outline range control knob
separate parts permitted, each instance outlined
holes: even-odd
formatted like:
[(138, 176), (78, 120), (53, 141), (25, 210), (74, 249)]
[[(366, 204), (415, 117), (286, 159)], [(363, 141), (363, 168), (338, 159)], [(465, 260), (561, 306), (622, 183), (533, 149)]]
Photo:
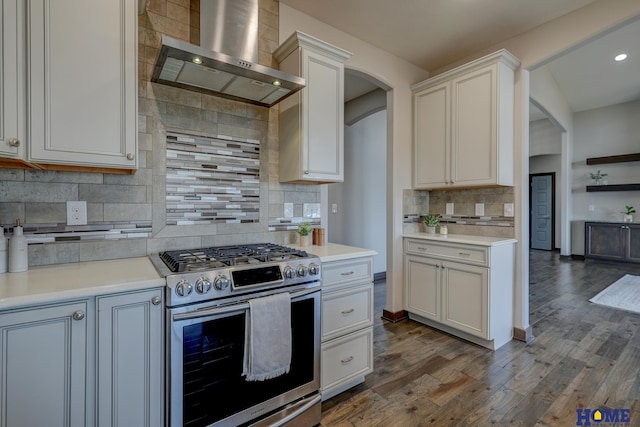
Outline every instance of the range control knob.
[(309, 274), (310, 275), (315, 275), (319, 274), (319, 267), (317, 264), (313, 263), (311, 263), (308, 268)]
[(207, 278), (205, 277), (200, 277), (196, 282), (196, 292), (200, 294), (204, 294), (210, 291), (212, 286), (212, 282)]
[(301, 264), (301, 265), (298, 266), (296, 271), (298, 277), (305, 277), (307, 274), (307, 267)]
[(230, 282), (228, 278), (224, 275), (221, 275), (216, 278), (214, 282), (214, 286), (216, 290), (221, 291), (226, 289), (230, 286)]
[(193, 288), (191, 284), (185, 279), (183, 279), (179, 281), (179, 282), (176, 286), (175, 290), (177, 295), (182, 297), (187, 296), (192, 292)]
[(287, 265), (288, 266), (285, 266), (283, 274), (286, 279), (293, 279), (295, 276), (295, 272), (293, 268), (291, 266)]

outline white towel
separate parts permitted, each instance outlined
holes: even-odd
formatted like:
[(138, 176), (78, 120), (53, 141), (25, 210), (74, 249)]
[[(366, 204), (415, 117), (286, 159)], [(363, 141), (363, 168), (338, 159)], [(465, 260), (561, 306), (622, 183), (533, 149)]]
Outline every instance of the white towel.
[(291, 363), (292, 345), (291, 320), (291, 299), (289, 293), (286, 292), (265, 297), (252, 299), (249, 302), (250, 307), (246, 317), (245, 345), (243, 371), (246, 381), (262, 381), (277, 377), (289, 372)]

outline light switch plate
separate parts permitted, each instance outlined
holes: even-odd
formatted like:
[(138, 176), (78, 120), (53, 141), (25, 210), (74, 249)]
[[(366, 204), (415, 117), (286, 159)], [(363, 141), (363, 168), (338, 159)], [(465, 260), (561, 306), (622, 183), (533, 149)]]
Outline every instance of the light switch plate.
[(287, 218), (292, 218), (294, 215), (294, 204), (292, 203), (284, 203), (284, 217)]
[(478, 216), (484, 216), (484, 203), (476, 203), (475, 206), (475, 215)]
[(453, 215), (454, 213), (454, 203), (446, 203), (446, 207), (445, 214), (448, 215)]
[(504, 206), (504, 216), (507, 217), (514, 217), (514, 204), (512, 203), (505, 203)]

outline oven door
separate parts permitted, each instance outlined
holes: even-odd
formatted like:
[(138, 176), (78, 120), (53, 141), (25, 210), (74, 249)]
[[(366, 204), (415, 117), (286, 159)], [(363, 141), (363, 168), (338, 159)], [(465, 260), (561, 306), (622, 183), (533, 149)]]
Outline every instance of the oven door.
[(220, 307), (208, 307), (204, 304), (186, 308), (168, 309), (167, 370), (167, 418), (172, 426), (198, 426), (239, 425), (260, 417), (319, 390), (320, 386), (320, 289), (315, 288), (291, 293), (292, 359), (289, 373), (265, 381), (247, 382), (242, 375), (245, 337), (245, 317), (248, 310), (247, 300)]

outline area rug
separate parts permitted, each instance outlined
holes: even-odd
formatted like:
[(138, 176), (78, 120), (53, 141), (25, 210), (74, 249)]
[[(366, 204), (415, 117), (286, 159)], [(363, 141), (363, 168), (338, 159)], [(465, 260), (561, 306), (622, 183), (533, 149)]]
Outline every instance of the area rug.
[(596, 304), (620, 309), (636, 313), (640, 313), (640, 276), (631, 275), (627, 274), (593, 297), (589, 301)]

